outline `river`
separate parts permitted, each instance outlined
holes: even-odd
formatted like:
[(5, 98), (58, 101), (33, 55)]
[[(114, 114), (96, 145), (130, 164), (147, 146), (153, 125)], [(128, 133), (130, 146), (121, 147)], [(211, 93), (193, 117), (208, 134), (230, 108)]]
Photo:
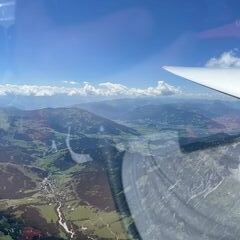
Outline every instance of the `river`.
[(58, 202), (57, 213), (59, 218), (58, 222), (64, 229), (66, 233), (70, 234), (71, 239), (73, 238), (75, 234), (73, 230), (74, 229), (69, 229), (69, 228), (65, 220), (64, 219), (63, 214), (61, 210), (62, 204), (61, 202)]

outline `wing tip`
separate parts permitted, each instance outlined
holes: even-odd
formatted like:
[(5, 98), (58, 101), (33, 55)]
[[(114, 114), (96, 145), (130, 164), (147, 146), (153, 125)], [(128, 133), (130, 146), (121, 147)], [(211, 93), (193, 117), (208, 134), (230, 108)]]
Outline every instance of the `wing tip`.
[(169, 71), (170, 68), (171, 70), (172, 66), (170, 66), (164, 65), (166, 66), (162, 66), (162, 70), (163, 69), (167, 71)]
[(185, 69), (187, 67), (174, 66), (164, 65), (166, 66), (162, 66), (162, 70), (163, 69), (167, 71), (172, 73), (177, 70), (181, 69)]

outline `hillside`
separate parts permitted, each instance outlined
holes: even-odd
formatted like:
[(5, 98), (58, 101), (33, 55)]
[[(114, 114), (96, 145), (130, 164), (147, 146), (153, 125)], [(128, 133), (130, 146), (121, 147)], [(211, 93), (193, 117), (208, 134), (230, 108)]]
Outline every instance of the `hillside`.
[[(1, 178), (0, 195), (0, 232), (8, 239), (33, 239), (40, 235), (42, 240), (50, 237), (67, 239), (74, 233), (74, 239), (86, 239), (92, 237), (99, 239), (120, 238), (125, 240), (125, 234), (121, 224), (121, 217), (116, 210), (108, 179), (106, 160), (116, 161), (116, 165), (120, 165), (118, 157), (119, 153), (114, 144), (113, 138), (123, 138), (127, 136), (138, 136), (138, 131), (78, 108), (51, 108), (27, 111), (11, 108), (0, 109), (0, 174)], [(82, 226), (86, 231), (81, 230)]]

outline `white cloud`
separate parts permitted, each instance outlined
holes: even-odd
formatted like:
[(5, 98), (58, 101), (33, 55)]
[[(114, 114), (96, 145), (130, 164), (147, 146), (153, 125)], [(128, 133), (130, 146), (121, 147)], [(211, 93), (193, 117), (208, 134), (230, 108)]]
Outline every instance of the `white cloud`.
[(63, 81), (63, 83), (68, 84), (75, 85), (79, 83), (75, 81), (74, 81)]
[(236, 54), (236, 51), (232, 50), (231, 51), (225, 52), (224, 52), (217, 58), (214, 57), (208, 60), (207, 64), (206, 62), (206, 67), (221, 68), (238, 67), (240, 67), (240, 56), (239, 58)]
[(93, 85), (87, 82), (84, 82), (83, 86), (77, 87), (54, 86), (42, 85), (43, 86), (36, 85), (24, 85), (4, 84), (0, 85), (0, 94), (1, 96), (13, 94), (13, 95), (32, 96), (51, 96), (58, 95), (62, 94), (70, 96), (86, 96), (119, 97), (127, 97), (150, 96), (171, 95), (175, 94), (180, 93), (179, 89), (166, 83), (162, 81), (159, 81), (156, 87), (140, 88), (130, 88), (121, 84), (117, 84), (108, 82), (104, 83), (101, 83), (97, 85)]

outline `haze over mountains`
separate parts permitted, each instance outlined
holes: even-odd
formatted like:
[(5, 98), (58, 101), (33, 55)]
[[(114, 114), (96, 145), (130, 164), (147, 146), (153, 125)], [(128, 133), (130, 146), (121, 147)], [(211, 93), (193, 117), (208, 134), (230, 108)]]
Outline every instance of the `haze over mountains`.
[[(154, 98), (122, 99), (110, 100), (94, 102), (84, 103), (76, 105), (78, 107), (95, 113), (99, 115), (104, 116), (110, 119), (119, 119), (136, 118), (140, 119), (146, 117), (150, 114), (149, 118), (159, 118), (156, 120), (161, 120), (161, 114), (163, 114), (163, 110), (166, 111), (173, 111), (186, 110), (201, 114), (207, 117), (216, 117), (223, 114), (222, 113), (230, 115), (238, 115), (240, 107), (239, 101), (229, 101), (196, 99), (192, 99), (176, 98), (173, 97), (169, 98)], [(147, 112), (144, 111), (147, 110)]]

